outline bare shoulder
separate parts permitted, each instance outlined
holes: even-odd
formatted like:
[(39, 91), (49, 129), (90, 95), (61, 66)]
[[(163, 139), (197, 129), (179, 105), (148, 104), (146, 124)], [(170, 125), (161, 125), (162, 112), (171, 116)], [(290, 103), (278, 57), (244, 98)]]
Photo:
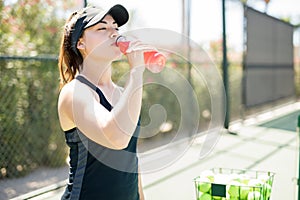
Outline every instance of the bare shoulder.
[(74, 90), (74, 81), (70, 81), (72, 82), (66, 84), (61, 90), (59, 94), (58, 101), (58, 114), (61, 127), (64, 130), (68, 130), (75, 127), (74, 122), (72, 115), (73, 94)]
[(75, 82), (73, 79), (72, 81), (68, 83), (65, 85), (64, 86), (61, 90), (59, 94), (58, 105), (59, 106), (61, 106), (67, 103), (71, 103), (69, 102), (73, 99), (71, 98), (73, 95)]
[(85, 101), (91, 98), (94, 98), (95, 96), (93, 93), (92, 89), (90, 89), (87, 85), (83, 84), (75, 79), (73, 80), (64, 86), (60, 92), (59, 97), (59, 103), (63, 104), (62, 105), (66, 104), (71, 106), (74, 100), (79, 101)]
[(76, 126), (74, 120), (74, 108), (80, 109), (80, 107), (85, 108), (83, 107), (89, 103), (94, 97), (93, 93), (89, 87), (85, 85), (74, 79), (70, 82), (68, 83), (61, 89), (58, 100), (58, 113), (61, 126), (63, 130), (68, 130), (75, 127)]

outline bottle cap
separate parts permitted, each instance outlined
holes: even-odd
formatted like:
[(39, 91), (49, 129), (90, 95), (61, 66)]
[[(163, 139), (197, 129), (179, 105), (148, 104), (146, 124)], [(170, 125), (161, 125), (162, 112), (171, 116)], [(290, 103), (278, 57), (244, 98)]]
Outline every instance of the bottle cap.
[(124, 54), (126, 54), (126, 52), (130, 44), (130, 42), (125, 40), (127, 39), (123, 36), (121, 35), (117, 37), (116, 40), (116, 46), (119, 47), (120, 51)]

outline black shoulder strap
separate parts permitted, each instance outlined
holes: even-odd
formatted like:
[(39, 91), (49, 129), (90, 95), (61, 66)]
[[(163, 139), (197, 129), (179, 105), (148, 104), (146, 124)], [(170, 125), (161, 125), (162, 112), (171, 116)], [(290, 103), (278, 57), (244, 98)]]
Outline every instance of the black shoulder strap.
[(79, 76), (76, 77), (76, 79), (85, 84), (92, 88), (92, 89), (96, 91), (97, 87), (92, 83), (84, 77), (79, 75)]
[(90, 87), (95, 91), (96, 91), (99, 96), (100, 100), (100, 104), (104, 106), (107, 110), (111, 111), (112, 109), (113, 108), (104, 95), (101, 90), (88, 80), (84, 77), (79, 75), (79, 76), (76, 77), (76, 79)]

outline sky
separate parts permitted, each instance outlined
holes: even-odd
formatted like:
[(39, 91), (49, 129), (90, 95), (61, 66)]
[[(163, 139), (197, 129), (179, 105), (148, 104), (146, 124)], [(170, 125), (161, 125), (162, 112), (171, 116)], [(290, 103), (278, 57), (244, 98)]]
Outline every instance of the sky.
[[(182, 0), (111, 0), (107, 1), (91, 0), (87, 2), (104, 7), (107, 7), (118, 3), (123, 5), (130, 11), (134, 12), (131, 17), (131, 29), (146, 28), (154, 28), (165, 29), (181, 33), (182, 31), (182, 10), (181, 6)], [(191, 0), (191, 32), (190, 39), (204, 46), (204, 48), (208, 46), (210, 41), (221, 39), (222, 33), (222, 21), (221, 0)], [(226, 12), (227, 24), (227, 35), (228, 45), (239, 50), (242, 50), (243, 26), (243, 8), (241, 3), (232, 0), (226, 2), (227, 14)], [(293, 24), (300, 24), (300, 0), (271, 0), (268, 6), (267, 14), (277, 18), (290, 17)], [(263, 0), (248, 0), (248, 5), (260, 11), (265, 12), (265, 4)], [(300, 31), (298, 31), (294, 40), (296, 44), (300, 44)]]
[[(88, 3), (100, 6), (105, 8), (117, 4), (123, 4), (129, 11), (131, 16), (129, 25), (125, 26), (125, 29), (131, 30), (143, 28), (153, 28), (164, 29), (177, 32), (182, 34), (182, 0), (100, 0), (87, 0)], [(220, 40), (222, 35), (222, 21), (221, 0), (191, 0), (191, 30), (190, 39), (195, 42), (203, 46), (203, 48), (208, 48), (210, 41)], [(227, 11), (226, 15), (227, 21), (227, 36), (228, 46), (238, 50), (242, 50), (243, 32), (243, 8), (239, 0), (227, 0), (226, 5)], [(292, 24), (300, 24), (300, 0), (270, 0), (268, 7), (267, 13), (272, 16), (277, 18), (290, 17)], [(265, 11), (265, 4), (263, 0), (248, 0), (247, 4), (256, 9), (263, 12)], [(295, 45), (300, 45), (300, 29), (295, 32), (294, 41)], [(83, 6), (83, 0), (77, 0), (79, 7)], [(13, 2), (17, 0), (7, 0), (7, 2)]]

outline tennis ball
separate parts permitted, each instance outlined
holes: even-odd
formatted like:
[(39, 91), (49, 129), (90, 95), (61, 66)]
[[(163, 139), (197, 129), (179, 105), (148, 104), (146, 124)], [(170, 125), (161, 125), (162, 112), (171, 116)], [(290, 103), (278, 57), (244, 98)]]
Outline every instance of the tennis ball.
[(233, 173), (231, 174), (230, 175), (230, 180), (235, 181), (239, 181), (240, 183), (240, 178), (241, 176), (239, 174)]
[(240, 175), (240, 178), (239, 179), (242, 184), (248, 185), (249, 181), (250, 181), (250, 177), (248, 175), (244, 174)]
[(261, 200), (262, 198), (261, 193), (257, 191), (252, 191), (248, 193), (248, 195), (247, 200)]
[(263, 184), (264, 183), (260, 180), (256, 179), (252, 179), (248, 182), (248, 186), (251, 186), (252, 190), (256, 191), (261, 192)]
[(215, 175), (213, 171), (211, 170), (207, 170), (203, 171), (200, 175), (200, 177), (203, 177), (208, 178), (212, 183), (214, 181), (214, 177)]
[(250, 192), (250, 188), (247, 186), (242, 186), (240, 189), (240, 199), (243, 200), (247, 200), (248, 194)]
[(271, 195), (271, 192), (272, 186), (266, 183), (264, 186), (264, 195), (267, 200)]
[(239, 184), (240, 186), (240, 183), (236, 181), (232, 181), (228, 184), (230, 184), (228, 191), (228, 194), (230, 195), (230, 199), (232, 197), (239, 197), (240, 188)]
[(202, 193), (198, 198), (198, 200), (211, 200), (212, 198), (212, 196), (210, 194), (206, 193)]
[(226, 174), (216, 174), (214, 178), (215, 178), (214, 182), (218, 184), (222, 184), (227, 185), (230, 180), (230, 176)]
[(204, 177), (202, 178), (200, 178), (198, 186), (198, 190), (204, 193), (209, 192), (211, 188), (211, 184), (209, 179)]
[(271, 177), (266, 174), (262, 174), (260, 175), (259, 175), (257, 179), (264, 183), (269, 183), (270, 179), (270, 178)]

